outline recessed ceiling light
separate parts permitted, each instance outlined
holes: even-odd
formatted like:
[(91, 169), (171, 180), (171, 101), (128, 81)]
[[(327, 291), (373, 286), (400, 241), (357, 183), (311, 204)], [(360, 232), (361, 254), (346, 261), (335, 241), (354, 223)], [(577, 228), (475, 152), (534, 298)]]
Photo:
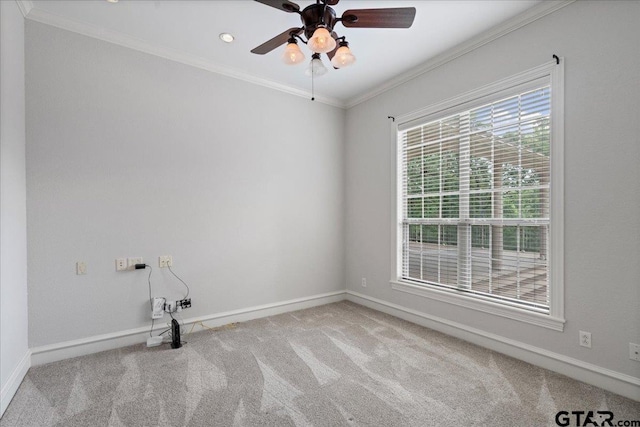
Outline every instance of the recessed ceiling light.
[(229, 43), (233, 42), (234, 38), (234, 37), (232, 34), (228, 33), (221, 33), (219, 36), (221, 40), (227, 43)]
[(118, 3), (119, 0), (106, 0), (107, 2), (112, 3)]

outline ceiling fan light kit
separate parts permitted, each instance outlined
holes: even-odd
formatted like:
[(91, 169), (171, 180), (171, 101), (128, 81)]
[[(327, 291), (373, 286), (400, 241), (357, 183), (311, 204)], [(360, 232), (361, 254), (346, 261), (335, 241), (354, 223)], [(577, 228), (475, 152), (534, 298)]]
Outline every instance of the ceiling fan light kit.
[(308, 41), (308, 46), (310, 50), (316, 53), (327, 53), (332, 51), (335, 49), (337, 42), (331, 35), (327, 29), (323, 27), (318, 27), (314, 32), (312, 36)]
[(308, 67), (304, 73), (308, 76), (315, 77), (325, 75), (328, 71), (328, 70), (323, 63), (320, 58), (320, 53), (314, 53)]
[(332, 65), (337, 69), (345, 67), (353, 64), (356, 60), (355, 56), (351, 52), (346, 41), (341, 41), (339, 47), (336, 51), (331, 61)]
[[(287, 43), (282, 59), (285, 63), (290, 65), (297, 64), (304, 60), (304, 55), (298, 46), (296, 38), (306, 44), (313, 53), (312, 59), (305, 74), (312, 76), (319, 76), (327, 73), (327, 69), (321, 61), (320, 54), (327, 54), (333, 66), (337, 69), (343, 68), (353, 64), (357, 58), (352, 54), (345, 36), (339, 36), (333, 30), (335, 25), (340, 21), (346, 28), (410, 28), (415, 18), (416, 9), (412, 7), (372, 9), (354, 9), (345, 11), (339, 19), (331, 6), (338, 4), (339, 0), (318, 0), (313, 4), (301, 10), (297, 4), (286, 0), (254, 0), (289, 13), (298, 13), (304, 26), (291, 28), (253, 49), (252, 53), (263, 55)], [(306, 40), (299, 35), (303, 32)]]
[(282, 58), (284, 63), (290, 65), (301, 63), (305, 59), (305, 55), (301, 50), (294, 38), (292, 38), (287, 45), (283, 54)]

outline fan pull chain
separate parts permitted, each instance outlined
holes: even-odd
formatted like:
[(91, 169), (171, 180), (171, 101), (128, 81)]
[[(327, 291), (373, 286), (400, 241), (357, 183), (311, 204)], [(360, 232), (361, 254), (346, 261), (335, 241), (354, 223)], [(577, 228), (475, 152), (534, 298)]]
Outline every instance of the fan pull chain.
[(312, 70), (311, 74), (312, 82), (312, 96), (311, 100), (314, 101), (315, 101), (314, 90), (314, 73), (315, 75), (313, 68), (313, 63), (312, 66)]

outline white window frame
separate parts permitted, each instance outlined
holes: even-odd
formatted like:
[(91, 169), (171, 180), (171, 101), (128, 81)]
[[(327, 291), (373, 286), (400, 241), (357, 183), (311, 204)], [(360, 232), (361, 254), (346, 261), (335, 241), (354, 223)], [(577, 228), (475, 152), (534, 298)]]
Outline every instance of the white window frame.
[[(392, 130), (392, 176), (397, 181), (392, 196), (392, 226), (391, 287), (395, 290), (487, 313), (563, 332), (565, 320), (564, 315), (564, 211), (563, 207), (564, 195), (564, 61), (562, 57), (558, 64), (555, 60), (516, 75), (406, 115), (397, 117)], [(413, 121), (422, 122), (432, 117), (437, 118), (453, 114), (515, 94), (514, 88), (540, 79), (546, 79), (551, 86), (550, 145), (551, 176), (550, 195), (549, 255), (549, 313), (541, 313), (502, 303), (492, 298), (469, 294), (433, 285), (414, 282), (402, 279), (402, 175), (401, 154), (402, 144), (399, 138), (399, 127), (409, 127)]]

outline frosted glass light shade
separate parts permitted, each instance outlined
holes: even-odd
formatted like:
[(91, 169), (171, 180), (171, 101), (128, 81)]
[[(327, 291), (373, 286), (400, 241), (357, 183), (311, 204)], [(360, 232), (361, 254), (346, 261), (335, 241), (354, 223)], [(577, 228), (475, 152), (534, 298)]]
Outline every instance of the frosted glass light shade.
[(321, 76), (327, 73), (328, 71), (327, 69), (322, 62), (320, 58), (313, 58), (310, 63), (305, 73), (308, 76)]
[(311, 38), (308, 42), (308, 46), (313, 52), (318, 53), (326, 53), (332, 51), (336, 46), (336, 41), (331, 35), (327, 29), (322, 27), (316, 29)]
[(336, 68), (341, 68), (346, 67), (354, 63), (356, 60), (355, 56), (352, 54), (348, 46), (340, 46), (336, 52), (331, 61), (332, 65)]
[(284, 63), (290, 65), (297, 64), (301, 62), (305, 59), (305, 56), (297, 44), (298, 43), (289, 43), (286, 47), (283, 54), (282, 59)]

